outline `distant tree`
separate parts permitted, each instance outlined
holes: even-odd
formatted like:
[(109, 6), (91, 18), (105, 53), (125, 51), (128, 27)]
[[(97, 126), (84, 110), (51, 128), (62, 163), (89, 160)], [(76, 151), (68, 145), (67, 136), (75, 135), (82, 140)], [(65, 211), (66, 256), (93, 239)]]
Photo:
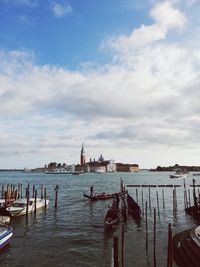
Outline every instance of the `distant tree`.
[(48, 169), (52, 169), (57, 167), (57, 163), (56, 162), (52, 162), (48, 164)]

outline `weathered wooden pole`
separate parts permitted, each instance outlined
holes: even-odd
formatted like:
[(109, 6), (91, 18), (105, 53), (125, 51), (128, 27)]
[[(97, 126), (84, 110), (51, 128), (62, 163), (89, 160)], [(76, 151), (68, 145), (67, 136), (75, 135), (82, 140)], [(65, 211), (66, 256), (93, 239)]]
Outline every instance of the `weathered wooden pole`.
[(184, 194), (185, 208), (189, 207), (188, 206), (188, 203), (187, 192), (185, 180), (185, 178), (183, 179), (184, 185)]
[(167, 267), (172, 267), (173, 265), (173, 239), (172, 234), (171, 223), (169, 223), (168, 228), (168, 248), (167, 263)]
[(164, 193), (164, 189), (162, 189), (162, 194), (163, 206), (163, 210), (165, 210), (165, 200)]
[(20, 194), (20, 198), (23, 198), (23, 187), (21, 183), (20, 187), (21, 185)]
[(45, 204), (45, 210), (47, 207), (47, 198), (46, 187), (44, 190)]
[(34, 193), (35, 194), (34, 197), (34, 213), (36, 216), (37, 204), (37, 190), (35, 190)]
[(145, 216), (146, 230), (146, 253), (148, 253), (148, 225), (147, 210), (147, 200), (145, 203)]
[(113, 245), (114, 251), (113, 255), (114, 259), (114, 267), (119, 267), (119, 263), (118, 248), (118, 238), (115, 236), (113, 239)]
[(122, 228), (121, 231), (122, 229), (121, 236), (121, 244), (122, 248), (121, 246), (122, 252), (121, 250), (122, 255), (121, 253), (122, 257), (122, 267), (125, 267), (125, 245), (124, 230), (124, 224), (122, 224)]
[(138, 204), (138, 189), (136, 187), (136, 201)]
[(32, 198), (34, 198), (35, 194), (35, 185), (33, 183), (32, 192)]
[(195, 179), (193, 179), (193, 198), (195, 208), (197, 205), (196, 193), (195, 186)]
[(149, 194), (149, 203), (150, 215), (151, 213), (151, 195), (150, 186), (148, 186)]
[(5, 206), (6, 208), (7, 204), (8, 200), (7, 202), (8, 196), (8, 191), (6, 190), (4, 195), (5, 201)]
[(154, 240), (153, 253), (154, 263), (154, 267), (156, 267), (156, 210), (154, 207)]
[(42, 183), (41, 188), (41, 199), (45, 198), (44, 197), (44, 185)]
[(190, 189), (188, 189), (188, 198), (189, 206), (191, 206), (191, 202), (190, 193)]
[(144, 205), (143, 194), (143, 190), (141, 191), (142, 197), (142, 215), (144, 218)]
[(156, 191), (157, 203), (158, 216), (160, 216), (159, 204), (158, 191)]
[(4, 185), (2, 185), (1, 196), (2, 200), (4, 197)]
[(27, 203), (26, 210), (26, 217), (28, 217), (29, 207), (29, 187), (27, 187), (26, 192)]
[(18, 193), (17, 197), (19, 200), (20, 196), (20, 192), (21, 186), (20, 188), (20, 183), (18, 183)]
[(55, 208), (57, 208), (57, 203), (58, 193), (59, 187), (60, 186), (56, 185), (55, 190)]

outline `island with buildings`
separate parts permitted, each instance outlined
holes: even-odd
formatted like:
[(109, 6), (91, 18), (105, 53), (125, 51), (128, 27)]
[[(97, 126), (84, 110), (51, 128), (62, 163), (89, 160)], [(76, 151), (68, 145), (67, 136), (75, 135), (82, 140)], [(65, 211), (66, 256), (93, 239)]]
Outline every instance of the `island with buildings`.
[(71, 164), (69, 165), (65, 163), (60, 163), (52, 162), (48, 164), (41, 168), (37, 168), (32, 170), (25, 169), (24, 171), (29, 172), (27, 171), (44, 172), (50, 174), (54, 174), (58, 173), (59, 174), (70, 173), (74, 174), (85, 173), (102, 173), (109, 172), (107, 173), (120, 172), (138, 172), (139, 170), (139, 166), (138, 164), (118, 163), (114, 163), (116, 162), (112, 159), (108, 160), (105, 160), (101, 153), (98, 159), (99, 160), (93, 159), (92, 161), (91, 157), (88, 162), (86, 159), (86, 155), (84, 145), (83, 143), (82, 146), (80, 153), (80, 163), (78, 164)]

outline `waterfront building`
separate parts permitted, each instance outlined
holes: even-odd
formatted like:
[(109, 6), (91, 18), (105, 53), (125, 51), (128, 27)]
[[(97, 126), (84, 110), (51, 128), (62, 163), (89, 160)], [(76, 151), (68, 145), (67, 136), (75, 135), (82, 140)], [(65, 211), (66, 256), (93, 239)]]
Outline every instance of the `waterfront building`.
[(139, 165), (137, 164), (130, 164), (116, 163), (116, 171), (119, 172), (138, 172), (139, 170)]

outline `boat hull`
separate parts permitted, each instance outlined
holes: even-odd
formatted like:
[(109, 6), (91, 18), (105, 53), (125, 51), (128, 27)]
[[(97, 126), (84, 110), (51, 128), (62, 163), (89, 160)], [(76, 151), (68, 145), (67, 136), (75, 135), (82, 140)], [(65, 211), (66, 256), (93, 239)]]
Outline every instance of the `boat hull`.
[[(16, 217), (25, 215), (27, 210), (26, 206), (22, 208), (18, 207), (14, 207), (11, 205), (10, 207), (6, 209), (9, 213), (11, 217)], [(45, 201), (44, 198), (41, 202), (37, 202), (36, 205), (36, 210), (37, 210), (41, 209), (45, 207)], [(33, 202), (33, 204), (28, 206), (28, 214), (33, 213), (35, 210), (35, 205)], [(48, 205), (49, 201), (50, 200), (46, 200), (46, 205)]]
[(13, 234), (12, 229), (11, 227), (7, 227), (3, 226), (4, 227), (0, 227), (0, 249), (4, 248), (10, 241)]

